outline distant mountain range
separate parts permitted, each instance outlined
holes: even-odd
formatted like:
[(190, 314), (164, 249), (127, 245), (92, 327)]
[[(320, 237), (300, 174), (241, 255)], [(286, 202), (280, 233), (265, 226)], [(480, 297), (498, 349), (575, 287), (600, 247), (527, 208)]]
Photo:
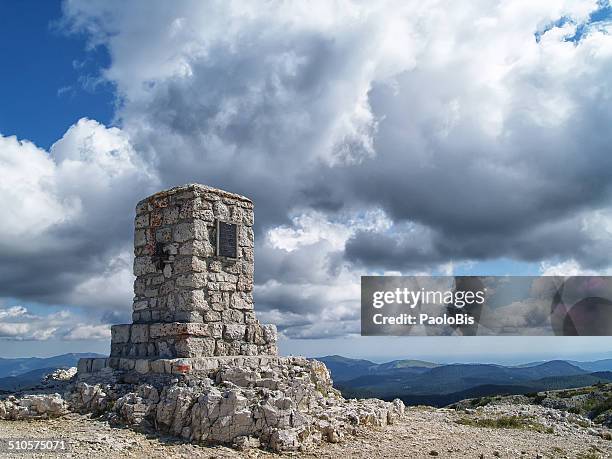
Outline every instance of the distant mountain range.
[(39, 383), (42, 377), (46, 374), (50, 373), (59, 368), (67, 368), (76, 366), (80, 358), (95, 357), (104, 357), (100, 354), (90, 353), (71, 353), (47, 358), (16, 358), (12, 359), (0, 358), (0, 392), (20, 390)]
[[(557, 360), (510, 366), (491, 364), (440, 364), (418, 360), (396, 360), (380, 364), (362, 359), (352, 359), (336, 355), (317, 357), (330, 369), (335, 386), (348, 398), (376, 397), (388, 400), (400, 398), (408, 405), (418, 404), (444, 406), (468, 398), (496, 395), (523, 394), (556, 389), (567, 389), (592, 385), (601, 382), (612, 382), (612, 359), (587, 362)], [(76, 366), (80, 358), (105, 356), (92, 353), (72, 353), (46, 358), (35, 358), (0, 359), (0, 393), (21, 390), (37, 385), (43, 376), (57, 369)]]
[(352, 359), (336, 355), (317, 358), (330, 369), (335, 386), (347, 397), (374, 397), (386, 399), (400, 398), (406, 403), (411, 405), (422, 404), (442, 406), (467, 398), (495, 395), (522, 394), (546, 390), (563, 389), (586, 386), (602, 382), (612, 381), (612, 359), (587, 362), (556, 360), (544, 362), (534, 362), (522, 365), (512, 366), (489, 364), (439, 364), (417, 360), (400, 360), (379, 364), (364, 359)]

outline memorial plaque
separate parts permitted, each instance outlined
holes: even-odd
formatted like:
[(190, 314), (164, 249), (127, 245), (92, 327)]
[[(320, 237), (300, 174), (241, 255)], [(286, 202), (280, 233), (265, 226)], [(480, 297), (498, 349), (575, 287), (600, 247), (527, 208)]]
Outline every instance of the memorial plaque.
[(237, 258), (237, 224), (229, 223), (217, 220), (217, 256), (221, 256), (231, 258)]

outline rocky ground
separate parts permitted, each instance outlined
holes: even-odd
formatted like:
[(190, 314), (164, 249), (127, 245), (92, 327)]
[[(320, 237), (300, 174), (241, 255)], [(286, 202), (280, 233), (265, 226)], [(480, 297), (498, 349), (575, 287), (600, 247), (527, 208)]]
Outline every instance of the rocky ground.
[[(182, 458), (286, 458), (290, 457), (319, 458), (397, 458), (429, 458), (433, 457), (452, 458), (571, 458), (588, 459), (612, 457), (612, 442), (608, 430), (592, 426), (582, 418), (568, 416), (557, 410), (532, 405), (495, 405), (464, 411), (419, 407), (407, 409), (403, 420), (383, 428), (362, 428), (337, 443), (314, 446), (304, 451), (279, 454), (255, 448), (240, 451), (227, 447), (202, 447), (174, 439), (138, 433), (129, 429), (110, 427), (107, 422), (87, 416), (70, 414), (58, 419), (25, 421), (0, 421), (0, 437), (5, 438), (25, 437), (34, 438), (64, 438), (70, 443), (71, 452), (64, 457), (92, 458), (115, 457)], [(41, 455), (25, 455), (20, 453), (13, 456), (0, 454), (0, 457), (41, 457)]]
[[(123, 457), (281, 458), (294, 457), (428, 458), (435, 457), (464, 458), (566, 458), (589, 459), (612, 457), (612, 384), (602, 384), (582, 388), (509, 396), (494, 396), (465, 400), (445, 409), (426, 407), (405, 408), (399, 400), (389, 403), (378, 400), (345, 400), (333, 389), (327, 370), (322, 364), (292, 357), (273, 369), (224, 368), (215, 372), (212, 379), (200, 376), (161, 381), (158, 390), (150, 384), (119, 382), (93, 385), (76, 381), (73, 370), (50, 374), (35, 391), (0, 398), (0, 457), (41, 457), (41, 454), (7, 454), (5, 439), (64, 439), (71, 450), (59, 456), (80, 458)], [(226, 446), (205, 446), (212, 441)]]
[(374, 399), (346, 400), (333, 388), (328, 370), (322, 363), (299, 357), (275, 359), (264, 367), (249, 360), (241, 365), (226, 365), (198, 373), (148, 374), (108, 370), (77, 376), (64, 375), (52, 376), (44, 387), (0, 398), (0, 420), (21, 422), (27, 420), (64, 418), (69, 420), (70, 413), (91, 414), (116, 426), (128, 426), (136, 432), (149, 432), (179, 438), (199, 445), (228, 444), (243, 447), (269, 449), (276, 451), (296, 451), (324, 442), (336, 443), (364, 427), (383, 427), (398, 421), (403, 415), (404, 405), (399, 399), (390, 402)]

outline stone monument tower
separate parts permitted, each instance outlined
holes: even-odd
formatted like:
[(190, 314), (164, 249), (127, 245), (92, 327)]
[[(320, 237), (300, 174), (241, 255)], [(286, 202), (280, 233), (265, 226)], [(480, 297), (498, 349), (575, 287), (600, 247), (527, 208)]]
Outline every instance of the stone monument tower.
[(337, 441), (357, 426), (383, 426), (402, 416), (404, 405), (399, 399), (391, 403), (378, 400), (346, 400), (333, 388), (329, 372), (323, 363), (298, 356), (281, 357), (277, 355), (275, 326), (259, 324), (253, 308), (253, 203), (245, 197), (201, 185), (188, 185), (157, 193), (137, 204), (135, 222), (135, 242), (133, 324), (112, 326), (111, 357), (80, 359), (74, 389), (69, 396), (71, 407), (80, 412), (108, 413), (109, 418), (132, 426), (145, 427), (201, 444), (221, 443), (248, 446), (267, 446), (277, 451), (300, 449), (305, 442)]
[(157, 193), (139, 202), (136, 207), (134, 246), (135, 253), (134, 268), (134, 281), (133, 324), (113, 325), (110, 359), (83, 359), (79, 367), (80, 372), (89, 373), (107, 367), (124, 370), (139, 369), (143, 372), (173, 372), (161, 360), (191, 359), (182, 365), (191, 368), (212, 366), (210, 362), (203, 363), (201, 358), (216, 358), (242, 356), (277, 356), (275, 325), (261, 325), (255, 315), (253, 301), (254, 258), (253, 203), (246, 197), (198, 184), (190, 184)]

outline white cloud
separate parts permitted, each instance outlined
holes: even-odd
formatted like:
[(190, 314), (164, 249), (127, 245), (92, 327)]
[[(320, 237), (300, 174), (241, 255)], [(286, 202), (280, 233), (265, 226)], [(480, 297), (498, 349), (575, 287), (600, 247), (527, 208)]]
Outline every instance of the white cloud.
[(27, 309), (21, 306), (15, 306), (5, 309), (0, 309), (0, 320), (2, 320), (8, 318), (18, 317), (23, 316), (27, 314)]
[(81, 324), (77, 324), (67, 333), (62, 338), (65, 340), (109, 340), (111, 335), (110, 327), (109, 324), (93, 325)]
[(7, 308), (0, 308), (0, 340), (21, 341), (27, 340), (38, 341), (45, 341), (50, 339), (71, 340), (105, 340), (110, 338), (110, 324), (104, 324), (93, 325), (80, 323), (79, 316), (67, 310), (45, 314), (33, 313), (23, 306), (15, 306)]
[(391, 222), (382, 211), (363, 212), (358, 215), (347, 215), (335, 221), (330, 221), (323, 213), (309, 211), (293, 217), (291, 226), (283, 225), (270, 229), (267, 235), (268, 240), (273, 247), (291, 252), (299, 247), (316, 243), (320, 241), (327, 241), (335, 251), (343, 250), (347, 240), (358, 231), (382, 231), (391, 227)]
[(19, 141), (14, 137), (0, 137), (0, 165), (4, 174), (0, 186), (0, 211), (5, 217), (0, 228), (0, 250), (4, 254), (0, 266), (0, 288), (4, 296), (32, 299), (43, 302), (107, 308), (129, 308), (131, 296), (130, 252), (134, 203), (157, 187), (156, 175), (134, 150), (127, 135), (118, 128), (108, 128), (92, 120), (83, 118), (70, 128), (47, 152), (26, 141)]
[(540, 264), (540, 271), (543, 276), (568, 276), (591, 275), (596, 275), (597, 271), (582, 268), (580, 264), (575, 259), (571, 259), (556, 263), (545, 261)]

